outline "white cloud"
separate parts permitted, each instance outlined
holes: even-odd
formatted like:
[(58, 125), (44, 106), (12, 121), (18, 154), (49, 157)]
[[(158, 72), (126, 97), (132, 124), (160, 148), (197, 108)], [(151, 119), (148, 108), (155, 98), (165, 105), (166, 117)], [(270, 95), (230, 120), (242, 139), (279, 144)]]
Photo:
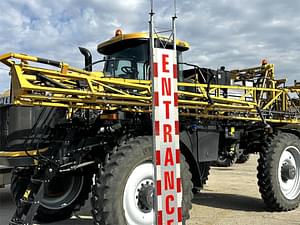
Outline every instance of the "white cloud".
[[(300, 1), (262, 0), (230, 0), (208, 1), (186, 0), (177, 2), (178, 19), (177, 24), (178, 38), (189, 41), (192, 49), (184, 55), (186, 61), (214, 68), (224, 65), (228, 68), (232, 68), (254, 66), (258, 64), (262, 58), (268, 58), (270, 62), (275, 63), (277, 71), (281, 74), (287, 74), (290, 80), (297, 78), (299, 68), (300, 52), (299, 42), (300, 38)], [(122, 28), (124, 32), (147, 31), (150, 0), (88, 0), (84, 1), (80, 0), (45, 1), (31, 0), (23, 1), (15, 0), (0, 1), (1, 15), (0, 20), (0, 53), (15, 51), (53, 59), (62, 60), (77, 66), (82, 66), (83, 62), (82, 57), (77, 49), (78, 45), (93, 49), (94, 58), (99, 58), (96, 52), (97, 44), (113, 36), (115, 29)], [(172, 0), (155, 0), (156, 23), (161, 27), (166, 27), (170, 25), (170, 18), (173, 12)], [(9, 78), (6, 70), (0, 70), (0, 92), (7, 88)]]

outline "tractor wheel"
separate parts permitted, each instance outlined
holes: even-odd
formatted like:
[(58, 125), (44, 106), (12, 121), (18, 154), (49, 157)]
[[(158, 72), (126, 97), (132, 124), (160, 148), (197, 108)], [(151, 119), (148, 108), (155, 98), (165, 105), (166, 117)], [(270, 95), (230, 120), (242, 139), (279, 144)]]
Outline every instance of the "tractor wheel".
[(12, 196), (13, 201), (17, 204), (22, 197), (26, 190), (30, 182), (30, 178), (33, 173), (32, 170), (26, 169), (18, 170), (20, 169), (14, 169), (12, 174), (11, 181), (10, 191)]
[[(153, 181), (152, 144), (152, 136), (144, 136), (131, 139), (125, 143), (121, 144), (108, 158), (104, 166), (96, 194), (96, 198), (92, 198), (92, 202), (94, 219), (94, 224), (117, 225), (152, 225), (154, 217), (152, 205), (153, 185)], [(189, 170), (189, 167), (182, 155), (181, 160), (181, 172), (183, 191), (182, 211), (183, 221), (186, 221), (189, 217), (189, 211), (192, 207), (191, 201), (193, 196), (192, 191), (192, 184), (191, 180), (192, 176)]]
[(208, 179), (210, 168), (210, 163), (208, 162), (203, 162), (199, 163), (199, 166), (201, 179), (202, 189), (203, 187), (206, 183)]
[(199, 193), (206, 183), (208, 179), (210, 168), (210, 163), (208, 162), (202, 162), (198, 164), (199, 166), (200, 175), (201, 185), (200, 187), (194, 187), (192, 190), (194, 194), (195, 194)]
[[(45, 184), (44, 196), (42, 199), (36, 215), (35, 219), (40, 222), (52, 222), (67, 219), (71, 217), (73, 211), (78, 210), (83, 206), (89, 195), (91, 183), (92, 181), (91, 176), (86, 175), (66, 174), (62, 174), (55, 177), (46, 185)], [(24, 172), (21, 170), (13, 173), (11, 184), (11, 192), (14, 200), (17, 204), (22, 197), (30, 181), (30, 176), (24, 176)]]
[(248, 154), (243, 154), (243, 153), (237, 158), (236, 163), (241, 164), (242, 164), (248, 161), (250, 157), (250, 155)]
[(286, 211), (294, 209), (298, 207), (300, 200), (300, 141), (298, 137), (292, 134), (279, 132), (277, 135), (268, 138), (258, 160), (258, 184), (261, 195), (264, 201), (271, 211)]

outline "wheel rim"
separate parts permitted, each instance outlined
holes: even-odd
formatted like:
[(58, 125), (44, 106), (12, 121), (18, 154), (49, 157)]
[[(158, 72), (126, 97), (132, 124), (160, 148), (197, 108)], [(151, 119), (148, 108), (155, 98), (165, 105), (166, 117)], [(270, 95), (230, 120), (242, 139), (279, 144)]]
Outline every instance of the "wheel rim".
[(286, 148), (285, 148), (281, 155), (279, 162), (278, 173), (278, 178), (280, 186), (280, 189), (285, 198), (292, 200), (298, 197), (300, 193), (300, 153), (299, 149), (294, 146), (290, 146)]
[(152, 189), (152, 194), (150, 190), (151, 185), (153, 187), (153, 182), (154, 178), (153, 172), (154, 168), (153, 169), (153, 164), (149, 162), (145, 162), (134, 169), (127, 180), (123, 196), (123, 206), (126, 220), (128, 225), (152, 225), (154, 216), (153, 211), (153, 207), (152, 209), (149, 202), (140, 202), (144, 200), (146, 196), (148, 200), (152, 200), (153, 192), (153, 188)]
[(59, 176), (53, 178), (48, 184), (45, 184), (45, 187), (43, 199), (41, 201), (41, 205), (46, 208), (55, 210), (64, 208), (68, 206), (74, 202), (80, 193), (82, 189), (84, 178), (83, 176), (72, 176), (57, 175)]

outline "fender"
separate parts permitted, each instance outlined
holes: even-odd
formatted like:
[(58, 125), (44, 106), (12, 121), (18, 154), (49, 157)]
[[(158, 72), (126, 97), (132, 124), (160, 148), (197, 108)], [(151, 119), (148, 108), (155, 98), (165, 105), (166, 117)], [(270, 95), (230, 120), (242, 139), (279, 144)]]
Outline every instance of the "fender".
[(296, 124), (290, 124), (283, 126), (277, 129), (281, 130), (280, 131), (293, 134), (299, 137), (300, 139), (300, 125)]
[(199, 166), (199, 162), (208, 162), (217, 160), (218, 155), (219, 137), (219, 133), (215, 130), (198, 130), (190, 132), (189, 130), (183, 130), (180, 134), (180, 145), (181, 151), (189, 165), (192, 176), (192, 181), (195, 187), (202, 187), (201, 172)]

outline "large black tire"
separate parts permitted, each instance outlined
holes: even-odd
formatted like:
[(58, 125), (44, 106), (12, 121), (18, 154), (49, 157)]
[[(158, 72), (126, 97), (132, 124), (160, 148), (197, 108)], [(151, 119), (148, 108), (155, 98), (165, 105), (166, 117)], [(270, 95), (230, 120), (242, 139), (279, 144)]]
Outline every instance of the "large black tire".
[(295, 135), (281, 132), (268, 138), (260, 154), (257, 170), (258, 170), (258, 180), (259, 190), (264, 201), (270, 210), (275, 211), (288, 211), (298, 207), (300, 200), (300, 139)]
[(28, 169), (21, 169), (23, 170), (18, 169), (14, 169), (12, 174), (11, 181), (10, 191), (12, 196), (13, 201), (17, 204), (22, 197), (26, 190), (26, 189), (30, 182), (30, 178), (32, 174), (32, 171)]
[[(126, 192), (126, 186), (132, 174), (139, 166), (150, 165), (152, 166), (152, 136), (144, 136), (132, 139), (120, 145), (108, 158), (102, 172), (100, 179), (100, 183), (98, 183), (98, 188), (94, 190), (96, 198), (92, 198), (92, 202), (94, 219), (94, 224), (99, 225), (99, 224), (104, 225), (131, 225), (131, 223), (127, 221), (127, 218), (125, 214), (126, 210), (123, 206), (124, 202), (123, 200)], [(191, 201), (193, 197), (192, 190), (193, 185), (191, 180), (192, 176), (189, 170), (189, 167), (182, 154), (181, 161), (181, 173), (183, 189), (183, 198), (182, 207), (183, 225), (189, 217), (189, 211), (192, 207)], [(144, 173), (152, 173), (153, 166), (151, 170), (144, 170), (140, 172)], [(145, 224), (142, 222), (137, 222), (141, 225)], [(146, 184), (147, 185), (151, 185), (151, 181)], [(143, 210), (151, 210), (151, 208), (147, 208)], [(153, 218), (150, 213), (149, 215)]]
[(210, 168), (210, 162), (201, 162), (198, 164), (199, 168), (200, 176), (200, 180), (201, 182), (200, 187), (194, 187), (192, 190), (194, 194), (196, 194), (200, 192), (204, 187), (204, 186), (206, 183), (208, 179)]
[[(83, 206), (86, 200), (88, 199), (92, 181), (91, 175), (85, 175), (78, 173), (80, 174), (71, 174), (67, 175), (65, 174), (52, 180), (48, 186), (47, 184), (48, 189), (47, 189), (39, 207), (36, 214), (35, 219), (40, 222), (53, 222), (70, 218), (74, 210), (79, 210), (81, 206)], [(27, 171), (17, 170), (12, 174), (11, 187), (11, 191), (14, 201), (18, 204), (24, 193), (30, 181), (30, 175)]]
[(200, 163), (199, 164), (200, 173), (201, 183), (201, 188), (203, 188), (203, 187), (206, 183), (208, 179), (210, 168), (210, 162), (202, 162)]

